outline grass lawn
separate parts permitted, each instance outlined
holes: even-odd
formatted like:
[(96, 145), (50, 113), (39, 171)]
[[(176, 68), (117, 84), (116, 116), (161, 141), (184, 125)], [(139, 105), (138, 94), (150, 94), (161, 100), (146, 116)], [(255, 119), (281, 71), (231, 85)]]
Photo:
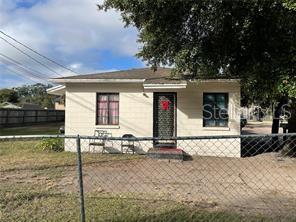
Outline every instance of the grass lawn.
[[(37, 148), (38, 141), (0, 141), (0, 221), (6, 222), (13, 221), (79, 221), (79, 199), (78, 186), (76, 191), (69, 191), (61, 189), (61, 181), (66, 178), (69, 171), (76, 171), (76, 157), (75, 153), (60, 152), (49, 152), (43, 151)], [(226, 221), (269, 221), (271, 220), (257, 216), (244, 216), (229, 212), (228, 213), (215, 210), (209, 211), (187, 204), (178, 202), (168, 201), (140, 199), (133, 196), (122, 198), (109, 193), (99, 193), (93, 194), (86, 194), (85, 203), (87, 221)], [(99, 161), (105, 162), (130, 161), (144, 157), (135, 155), (119, 155), (83, 154), (84, 166)], [(63, 182), (63, 187), (67, 189), (67, 183)], [(72, 183), (77, 183), (77, 181), (72, 181)]]
[(46, 123), (35, 125), (19, 127), (3, 128), (0, 129), (0, 136), (15, 135), (42, 135), (55, 134), (59, 134), (59, 127), (65, 124), (60, 122), (58, 123)]

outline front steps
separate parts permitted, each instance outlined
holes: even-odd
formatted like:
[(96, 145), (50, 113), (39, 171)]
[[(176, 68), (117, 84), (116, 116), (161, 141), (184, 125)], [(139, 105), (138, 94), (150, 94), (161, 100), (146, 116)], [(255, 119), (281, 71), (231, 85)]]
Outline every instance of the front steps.
[(175, 147), (171, 148), (166, 147), (164, 148), (152, 148), (148, 150), (147, 155), (149, 158), (156, 159), (165, 159), (174, 160), (178, 160), (182, 161), (187, 159), (188, 155), (182, 149), (174, 148)]

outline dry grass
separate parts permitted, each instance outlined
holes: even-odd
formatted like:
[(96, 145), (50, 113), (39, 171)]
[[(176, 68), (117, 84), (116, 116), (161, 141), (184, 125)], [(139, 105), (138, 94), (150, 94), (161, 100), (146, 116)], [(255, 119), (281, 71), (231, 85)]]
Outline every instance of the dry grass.
[[(37, 141), (10, 141), (0, 142), (0, 221), (6, 222), (13, 221), (79, 221), (79, 197), (76, 172), (76, 154), (64, 152), (59, 153), (53, 152), (46, 152), (36, 148)], [(259, 215), (251, 216), (242, 215), (235, 213), (212, 209), (212, 207), (198, 205), (198, 206), (185, 202), (162, 200), (154, 200), (140, 199), (132, 193), (123, 198), (119, 195), (97, 191), (93, 193), (86, 192), (86, 199), (85, 197), (87, 221), (196, 221), (268, 221), (272, 220)], [(93, 166), (102, 164), (123, 166), (127, 163), (135, 162), (141, 162), (142, 156), (132, 155), (112, 155), (90, 154), (83, 154), (84, 167), (89, 169)], [(63, 189), (59, 186), (63, 183)], [(72, 180), (65, 181), (67, 178)], [(273, 220), (278, 221), (278, 218)]]

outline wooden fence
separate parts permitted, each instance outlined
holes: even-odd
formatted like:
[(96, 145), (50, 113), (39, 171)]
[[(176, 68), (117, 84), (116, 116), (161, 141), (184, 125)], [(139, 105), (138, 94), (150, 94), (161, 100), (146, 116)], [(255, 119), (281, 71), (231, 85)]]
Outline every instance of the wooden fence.
[(45, 110), (47, 109), (42, 110), (16, 109), (10, 109), (0, 108), (0, 127), (25, 126), (23, 125), (27, 125), (34, 124), (49, 122), (63, 122), (65, 118), (65, 111), (61, 110)]

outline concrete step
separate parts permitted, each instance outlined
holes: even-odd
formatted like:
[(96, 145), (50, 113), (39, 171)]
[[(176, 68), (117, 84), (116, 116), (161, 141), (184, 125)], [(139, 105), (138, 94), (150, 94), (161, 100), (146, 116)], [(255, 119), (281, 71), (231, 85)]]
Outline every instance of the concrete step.
[(167, 148), (152, 148), (148, 150), (147, 155), (149, 158), (158, 159), (164, 159), (181, 160), (185, 160), (185, 157), (188, 155), (181, 149), (175, 148), (171, 148), (165, 147)]

